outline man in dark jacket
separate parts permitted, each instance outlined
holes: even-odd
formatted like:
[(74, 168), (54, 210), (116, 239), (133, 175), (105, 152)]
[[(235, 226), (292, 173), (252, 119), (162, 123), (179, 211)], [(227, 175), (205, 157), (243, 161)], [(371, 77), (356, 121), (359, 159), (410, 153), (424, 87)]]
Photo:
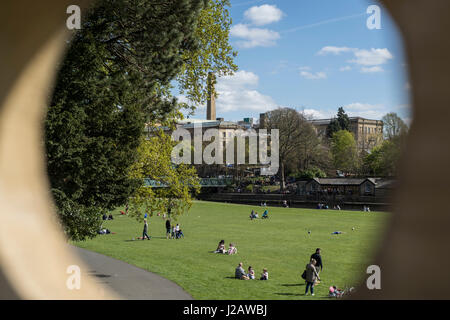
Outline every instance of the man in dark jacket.
[(321, 249), (319, 248), (317, 248), (315, 253), (311, 255), (311, 258), (309, 259), (313, 259), (316, 260), (316, 263), (315, 267), (318, 274), (323, 268), (322, 259), (320, 253), (321, 253)]
[(150, 236), (148, 234), (148, 224), (146, 219), (144, 219), (144, 226), (142, 240), (145, 240), (146, 237), (149, 241), (150, 240)]
[(172, 238), (171, 237), (171, 226), (170, 219), (167, 219), (165, 224), (166, 226), (166, 239)]

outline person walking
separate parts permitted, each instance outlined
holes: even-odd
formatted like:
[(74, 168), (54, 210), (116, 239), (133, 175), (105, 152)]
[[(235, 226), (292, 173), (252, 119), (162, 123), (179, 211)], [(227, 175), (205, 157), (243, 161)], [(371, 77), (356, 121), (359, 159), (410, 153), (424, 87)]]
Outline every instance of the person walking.
[(309, 294), (308, 293), (309, 288), (311, 292), (312, 297), (313, 295), (314, 297), (314, 287), (316, 279), (320, 281), (320, 279), (315, 267), (316, 263), (316, 259), (312, 259), (309, 261), (311, 262), (306, 265), (306, 284), (305, 295)]
[(167, 219), (165, 224), (166, 228), (166, 239), (170, 239), (171, 237), (171, 228), (170, 219)]
[(315, 269), (316, 267), (317, 274), (319, 274), (321, 270), (322, 272), (323, 266), (321, 255), (321, 249), (319, 248), (317, 248), (315, 253), (311, 255), (310, 259), (314, 259), (316, 262)]
[(142, 240), (145, 240), (146, 237), (149, 241), (150, 240), (150, 236), (148, 234), (148, 226), (147, 219), (144, 219), (144, 226)]

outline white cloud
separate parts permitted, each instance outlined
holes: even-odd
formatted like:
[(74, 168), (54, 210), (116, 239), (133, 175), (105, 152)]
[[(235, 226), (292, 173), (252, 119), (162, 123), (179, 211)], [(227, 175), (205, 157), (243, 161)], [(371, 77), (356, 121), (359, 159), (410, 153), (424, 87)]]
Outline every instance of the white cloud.
[(316, 54), (321, 55), (325, 55), (330, 54), (339, 55), (340, 53), (353, 51), (355, 49), (344, 47), (327, 46), (323, 48)]
[(232, 76), (227, 76), (220, 78), (218, 78), (216, 88), (218, 93), (218, 97), (216, 103), (218, 114), (237, 110), (242, 111), (246, 110), (262, 112), (270, 110), (276, 107), (275, 101), (269, 96), (262, 94), (256, 90), (258, 85), (259, 79), (257, 75), (252, 72), (242, 70), (237, 72)]
[(320, 50), (317, 54), (323, 56), (329, 54), (340, 55), (338, 54), (352, 52), (355, 58), (347, 62), (355, 64), (360, 67), (360, 71), (364, 73), (371, 73), (382, 72), (384, 71), (381, 65), (386, 64), (389, 60), (393, 59), (393, 55), (389, 51), (387, 48), (371, 48), (370, 50), (355, 48), (342, 47), (326, 46)]
[(243, 39), (237, 42), (237, 45), (244, 48), (251, 48), (260, 46), (263, 47), (268, 47), (276, 45), (276, 41), (280, 38), (280, 34), (272, 30), (259, 28), (252, 28), (247, 25), (243, 24), (238, 24), (231, 27), (230, 34), (233, 37)]
[(387, 48), (381, 49), (376, 49), (372, 48), (371, 50), (360, 49), (356, 49), (354, 52), (356, 59), (350, 61), (357, 64), (367, 66), (375, 66), (385, 64), (389, 60), (394, 58)]
[(333, 115), (329, 114), (327, 111), (312, 109), (313, 108), (303, 109), (303, 113), (307, 119), (322, 119), (329, 118)]
[(300, 70), (300, 75), (304, 78), (312, 80), (326, 79), (327, 78), (327, 74), (324, 72), (318, 72), (314, 73), (307, 71), (303, 70)]
[(342, 72), (348, 71), (352, 70), (352, 67), (348, 66), (343, 66), (345, 67), (341, 67), (339, 70)]
[(373, 73), (382, 72), (385, 70), (382, 67), (378, 66), (374, 66), (372, 67), (361, 67), (361, 72), (364, 73)]
[(370, 119), (381, 119), (385, 114), (389, 112), (384, 105), (380, 104), (375, 104), (361, 103), (357, 102), (355, 103), (351, 103), (347, 105), (343, 106), (343, 107), (347, 114), (351, 117), (357, 116)]
[(244, 15), (253, 25), (260, 26), (266, 25), (271, 23), (278, 22), (283, 16), (283, 12), (274, 5), (265, 4), (260, 6), (254, 6), (249, 9), (245, 11)]

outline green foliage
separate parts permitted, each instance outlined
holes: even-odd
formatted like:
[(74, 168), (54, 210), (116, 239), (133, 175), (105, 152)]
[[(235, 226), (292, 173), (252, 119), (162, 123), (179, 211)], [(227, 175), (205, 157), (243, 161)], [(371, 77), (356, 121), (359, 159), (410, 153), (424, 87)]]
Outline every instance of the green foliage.
[(161, 188), (153, 188), (146, 186), (142, 186), (137, 189), (130, 199), (130, 204), (129, 215), (142, 222), (145, 212), (152, 216), (155, 212), (166, 213), (170, 207), (170, 217), (176, 220), (178, 216), (188, 211), (192, 205), (192, 199), (200, 190), (200, 181), (197, 176), (195, 168), (189, 165), (181, 164), (175, 166), (171, 162), (171, 156), (172, 150), (176, 143), (172, 141), (171, 136), (166, 134), (159, 130), (150, 140), (142, 140), (138, 150), (138, 160), (131, 166), (129, 174), (131, 179), (135, 179), (142, 180), (146, 178), (158, 181), (167, 187)]
[(341, 130), (333, 134), (331, 141), (331, 151), (335, 168), (335, 169), (344, 171), (345, 172), (354, 172), (358, 166), (358, 159), (356, 143), (353, 134), (346, 130)]
[[(92, 234), (92, 230), (99, 225), (90, 216), (91, 212), (114, 208), (125, 203), (127, 198), (142, 184), (142, 180), (136, 179), (128, 175), (129, 168), (138, 157), (137, 149), (144, 129), (145, 121), (161, 121), (176, 114), (178, 105), (168, 91), (171, 82), (182, 70), (186, 54), (199, 50), (199, 42), (195, 33), (200, 12), (206, 2), (202, 0), (178, 1), (100, 0), (87, 13), (81, 29), (68, 44), (67, 54), (60, 68), (45, 124), (45, 141), (48, 163), (48, 173), (54, 196), (58, 199), (58, 211), (66, 224), (67, 235), (81, 237)], [(80, 206), (75, 212), (84, 223), (72, 223), (63, 216), (75, 203)]]
[[(195, 105), (206, 102), (208, 91), (207, 84), (208, 73), (211, 72), (217, 76), (232, 75), (238, 68), (233, 59), (238, 56), (229, 43), (229, 34), (232, 21), (229, 12), (227, 8), (230, 4), (229, 0), (208, 0), (207, 5), (200, 13), (194, 35), (197, 42), (197, 49), (184, 52), (183, 58), (185, 62), (182, 69), (177, 78), (181, 95), (184, 92), (193, 105), (185, 105), (183, 106), (195, 110)], [(214, 87), (211, 88), (215, 94)], [(213, 84), (215, 83), (215, 76), (214, 79)]]
[(333, 118), (335, 119), (332, 119), (327, 127), (326, 132), (327, 137), (330, 138), (332, 137), (334, 133), (335, 133), (342, 129), (341, 128), (339, 123), (337, 119)]
[(337, 114), (337, 118), (332, 119), (327, 127), (326, 132), (327, 137), (330, 138), (334, 135), (333, 134), (341, 130), (345, 130), (350, 131), (349, 128), (350, 121), (348, 115), (347, 115), (342, 107), (340, 107)]
[(315, 178), (324, 178), (326, 177), (326, 173), (322, 170), (320, 168), (314, 167), (313, 168), (302, 170), (298, 175), (299, 178), (306, 178), (310, 179)]
[(245, 187), (245, 191), (251, 193), (253, 193), (254, 189), (254, 185), (253, 184), (249, 184)]
[(350, 121), (348, 116), (345, 112), (343, 108), (344, 107), (339, 107), (337, 115), (337, 120), (339, 124), (341, 130), (346, 130), (350, 131), (349, 128)]
[(95, 208), (81, 205), (70, 199), (61, 191), (57, 189), (52, 189), (53, 198), (56, 205), (56, 209), (58, 212), (59, 216), (65, 235), (69, 238), (75, 241), (79, 241), (95, 237), (101, 226), (101, 222), (102, 212)]
[(371, 151), (371, 153), (366, 156), (363, 161), (363, 166), (367, 173), (376, 176), (396, 176), (398, 167), (398, 161), (401, 155), (402, 151), (401, 139), (393, 139), (391, 140), (385, 140), (380, 146), (374, 147)]

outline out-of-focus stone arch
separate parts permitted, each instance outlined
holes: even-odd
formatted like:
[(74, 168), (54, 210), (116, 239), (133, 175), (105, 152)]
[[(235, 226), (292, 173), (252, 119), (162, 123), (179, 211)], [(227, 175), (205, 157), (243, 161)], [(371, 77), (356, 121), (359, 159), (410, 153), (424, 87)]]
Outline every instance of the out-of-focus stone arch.
[[(46, 0), (36, 1), (17, 0), (0, 2), (0, 41), (3, 45), (0, 51), (0, 240), (0, 298), (50, 299), (84, 299), (115, 298), (111, 293), (106, 292), (88, 277), (83, 278), (81, 290), (68, 290), (66, 283), (68, 276), (66, 270), (69, 265), (76, 264), (86, 270), (80, 261), (71, 254), (56, 223), (48, 190), (42, 140), (42, 124), (49, 92), (55, 73), (55, 67), (63, 52), (65, 41), (70, 34), (65, 28), (66, 8), (74, 2), (66, 0)], [(450, 149), (447, 144), (450, 139), (450, 99), (449, 80), (450, 68), (448, 36), (450, 32), (450, 2), (446, 0), (382, 0), (402, 32), (412, 88), (412, 104), (414, 120), (410, 132), (407, 151), (402, 161), (401, 184), (397, 192), (395, 208), (388, 231), (374, 263), (381, 267), (382, 290), (366, 290), (363, 282), (355, 298), (440, 298), (450, 298), (448, 287), (450, 280), (450, 253), (448, 249), (448, 229), (450, 225), (450, 207), (448, 202), (450, 194)], [(87, 1), (77, 1), (79, 5), (87, 5)]]

